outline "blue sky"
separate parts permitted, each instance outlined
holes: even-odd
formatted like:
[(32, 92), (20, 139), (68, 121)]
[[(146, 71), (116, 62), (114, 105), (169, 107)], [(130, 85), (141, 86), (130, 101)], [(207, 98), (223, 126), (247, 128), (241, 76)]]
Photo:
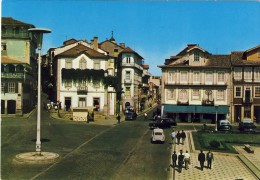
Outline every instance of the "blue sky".
[(44, 36), (43, 52), (45, 53), (50, 47), (55, 47), (62, 46), (63, 41), (71, 38), (87, 40), (90, 41), (94, 36), (98, 37), (100, 42), (110, 38), (112, 29), (114, 32), (114, 37), (118, 43), (123, 42), (141, 55), (145, 59), (145, 63), (150, 65), (150, 72), (154, 75), (161, 75), (161, 71), (157, 66), (163, 64), (165, 59), (175, 55), (189, 44), (198, 44), (207, 51), (213, 54), (226, 54), (232, 51), (243, 51), (251, 48), (260, 45), (260, 1), (242, 2), (217, 2), (213, 1), (207, 2), (194, 2), (188, 1), (184, 2), (172, 1), (112, 1), (54, 0), (2, 0), (2, 16), (6, 17), (10, 17), (39, 27), (52, 29), (52, 33)]

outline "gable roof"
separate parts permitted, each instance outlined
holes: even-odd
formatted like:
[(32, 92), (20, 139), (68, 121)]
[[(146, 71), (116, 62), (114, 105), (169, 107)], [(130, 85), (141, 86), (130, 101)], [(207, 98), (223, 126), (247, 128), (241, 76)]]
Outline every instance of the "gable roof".
[(245, 51), (245, 52), (249, 52), (254, 50), (260, 48), (260, 45), (256, 46)]
[(194, 49), (198, 49), (205, 53), (209, 54), (211, 54), (202, 48), (198, 46), (200, 45), (196, 44), (188, 44), (187, 47), (177, 54), (176, 56), (182, 56), (189, 52), (190, 51)]
[(65, 51), (58, 55), (59, 56), (77, 56), (83, 53), (91, 57), (96, 58), (106, 58), (110, 57), (106, 55), (99, 52), (95, 50), (85, 46), (81, 44), (77, 44), (76, 46), (71, 48), (66, 51)]
[[(246, 57), (246, 53), (247, 51), (244, 52), (240, 51), (233, 51), (235, 52), (231, 52), (231, 64), (234, 65), (244, 65), (242, 66), (247, 65), (258, 65), (258, 66), (260, 65), (260, 61), (258, 60), (247, 60)], [(253, 48), (249, 51), (247, 52), (249, 52), (253, 50), (254, 49), (256, 48)]]
[(30, 24), (20, 21), (17, 20), (12, 18), (13, 17), (2, 17), (2, 21), (1, 24), (4, 25), (8, 25), (12, 26), (16, 25), (17, 26), (18, 25), (29, 26), (36, 27), (34, 25)]
[(125, 48), (123, 51), (122, 50), (120, 54), (123, 53), (131, 53), (136, 54), (139, 58), (143, 59), (143, 57), (141, 56), (136, 52), (129, 47)]

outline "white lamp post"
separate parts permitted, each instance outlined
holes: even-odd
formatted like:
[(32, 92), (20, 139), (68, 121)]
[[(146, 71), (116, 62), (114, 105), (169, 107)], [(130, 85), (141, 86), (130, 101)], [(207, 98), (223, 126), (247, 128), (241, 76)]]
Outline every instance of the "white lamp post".
[(218, 109), (218, 105), (215, 105), (216, 115), (216, 120), (215, 118), (216, 123), (215, 121), (216, 126), (215, 127), (215, 131), (218, 131), (217, 126), (217, 121)]
[(37, 42), (38, 54), (38, 89), (37, 106), (37, 132), (36, 147), (36, 151), (38, 155), (41, 155), (41, 148), (40, 131), (40, 127), (41, 109), (41, 52), (43, 36), (44, 33), (49, 33), (52, 31), (48, 29), (38, 28), (32, 28), (27, 30), (32, 33), (32, 38), (35, 38)]

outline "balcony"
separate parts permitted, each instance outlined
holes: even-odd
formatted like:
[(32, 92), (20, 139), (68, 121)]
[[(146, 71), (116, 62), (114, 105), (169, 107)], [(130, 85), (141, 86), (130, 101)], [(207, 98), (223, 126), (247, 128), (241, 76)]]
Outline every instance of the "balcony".
[(16, 79), (23, 79), (24, 77), (24, 73), (1, 73), (1, 78)]
[(202, 101), (202, 105), (207, 106), (214, 106), (214, 100), (211, 100), (205, 99), (203, 100)]
[(173, 82), (169, 81), (165, 81), (165, 85), (172, 85), (187, 86), (225, 86), (223, 87), (227, 86), (227, 82), (219, 83), (210, 83), (208, 84), (204, 82), (181, 82), (171, 81)]
[(189, 100), (187, 100), (189, 99), (185, 100), (181, 99), (183, 100), (178, 99), (177, 102), (178, 105), (189, 105)]
[(88, 94), (88, 90), (87, 86), (79, 86), (77, 89), (77, 94), (80, 95), (87, 95)]
[(124, 83), (127, 84), (132, 84), (132, 79), (124, 79)]
[(253, 100), (252, 98), (245, 98), (244, 100), (243, 98), (243, 103), (246, 104), (250, 104), (254, 101)]

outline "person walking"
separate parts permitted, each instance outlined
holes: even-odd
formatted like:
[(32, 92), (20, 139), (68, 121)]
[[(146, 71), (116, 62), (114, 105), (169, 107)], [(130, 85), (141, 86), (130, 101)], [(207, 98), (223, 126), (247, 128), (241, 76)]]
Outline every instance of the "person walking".
[(180, 142), (181, 135), (179, 130), (176, 135), (177, 140), (177, 144), (181, 143)]
[(87, 109), (86, 118), (86, 123), (89, 123), (89, 113)]
[(117, 114), (118, 125), (120, 122), (121, 118), (119, 114)]
[(171, 134), (172, 144), (174, 144), (176, 134), (174, 130), (173, 130)]
[(180, 135), (180, 136), (182, 140), (182, 141), (183, 146), (186, 138), (186, 134), (183, 129)]
[(178, 156), (178, 162), (179, 172), (181, 173), (182, 172), (182, 168), (184, 163), (184, 156), (182, 150), (180, 150), (180, 152)]
[(198, 156), (198, 160), (200, 163), (201, 170), (203, 171), (205, 159), (205, 153), (204, 155), (203, 150), (201, 150)]
[(147, 113), (144, 113), (145, 121), (147, 118)]
[(207, 168), (211, 169), (212, 165), (212, 161), (214, 160), (214, 158), (213, 154), (210, 149), (206, 156), (207, 164)]
[(174, 169), (176, 167), (177, 157), (176, 151), (174, 151), (174, 153), (172, 155), (172, 165)]
[(186, 149), (186, 153), (184, 154), (184, 158), (185, 168), (186, 170), (189, 169), (190, 159), (190, 155)]

